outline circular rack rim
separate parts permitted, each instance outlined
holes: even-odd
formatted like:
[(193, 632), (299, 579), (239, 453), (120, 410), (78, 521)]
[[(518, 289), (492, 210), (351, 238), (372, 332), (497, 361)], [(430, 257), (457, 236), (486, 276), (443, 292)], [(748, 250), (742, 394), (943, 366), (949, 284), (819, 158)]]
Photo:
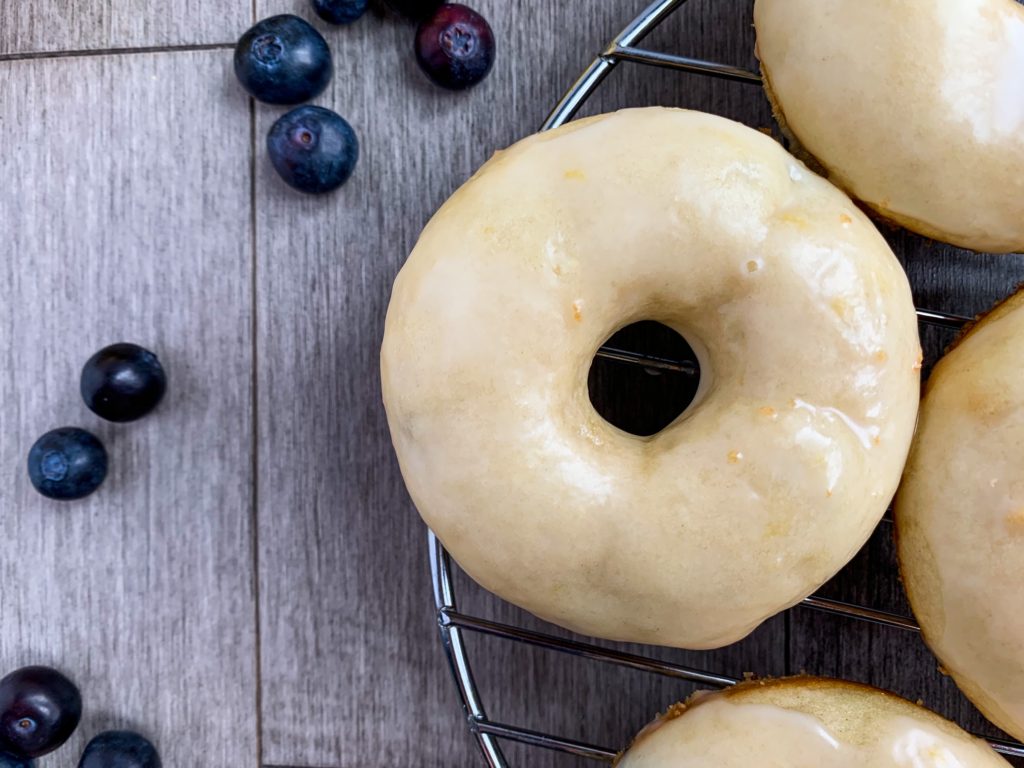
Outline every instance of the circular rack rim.
[[(443, 649), (455, 681), (468, 726), (490, 768), (510, 768), (497, 740), (505, 739), (610, 764), (619, 753), (613, 749), (491, 720), (487, 715), (464, 642), (464, 632), (488, 635), (556, 652), (669, 677), (718, 689), (737, 684), (738, 679), (652, 658), (528, 630), (461, 613), (458, 609), (453, 582), (453, 561), (433, 531), (428, 531), (428, 545), (436, 614)], [(541, 126), (542, 131), (556, 128), (571, 120), (602, 82), (622, 62), (631, 62), (761, 86), (762, 80), (758, 73), (720, 63), (639, 48), (637, 44), (672, 14), (686, 4), (687, 0), (655, 0), (615, 37), (567, 91)], [(812, 595), (802, 602), (803, 607), (912, 632), (920, 632), (913, 618)], [(696, 372), (691, 361), (677, 361), (604, 346), (596, 355), (624, 363), (692, 375)], [(917, 308), (919, 323), (955, 330), (963, 328), (972, 318), (949, 313)], [(1024, 758), (1024, 744), (990, 737), (987, 741), (998, 753)]]

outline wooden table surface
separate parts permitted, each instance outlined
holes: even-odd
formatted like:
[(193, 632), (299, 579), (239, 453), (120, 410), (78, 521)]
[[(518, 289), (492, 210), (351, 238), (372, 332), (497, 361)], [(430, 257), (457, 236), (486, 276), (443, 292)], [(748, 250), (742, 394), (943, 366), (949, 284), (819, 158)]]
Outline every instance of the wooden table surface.
[[(490, 80), (467, 95), (442, 92), (424, 82), (410, 54), (412, 28), (377, 11), (351, 28), (322, 28), (335, 52), (335, 79), (319, 101), (348, 117), (361, 136), (363, 153), (357, 173), (344, 190), (324, 198), (302, 197), (279, 181), (266, 160), (262, 136), (281, 110), (250, 102), (231, 72), (231, 44), (254, 19), (287, 10), (313, 19), (307, 0), (78, 0), (0, 0), (0, 224), (0, 436), (0, 527), (0, 671), (29, 663), (57, 664), (82, 684), (86, 715), (72, 746), (40, 764), (71, 767), (87, 737), (106, 727), (129, 725), (155, 737), (169, 766), (365, 768), (478, 765), (435, 634), (423, 527), (406, 495), (392, 453), (379, 395), (378, 351), (391, 282), (431, 212), (493, 151), (532, 131), (590, 58), (647, 0), (475, 0), (496, 28), (501, 54)], [(816, 672), (883, 684), (986, 733), (994, 733), (944, 676), (915, 635), (794, 609), (731, 648), (711, 653), (660, 652), (661, 656), (731, 675)], [(685, 685), (490, 640), (472, 640), (481, 687), (494, 718), (610, 745), (622, 745), (651, 715), (690, 691)], [(888, 236), (911, 274), (919, 305), (969, 314), (984, 310), (1024, 279), (1024, 258), (970, 255), (893, 230)], [(158, 350), (170, 374), (170, 393), (156, 415), (135, 425), (111, 426), (88, 414), (76, 392), (79, 367), (100, 345), (131, 340)], [(615, 73), (587, 111), (645, 104), (681, 105), (714, 111), (763, 128), (772, 122), (757, 88), (630, 66)], [(34, 494), (23, 461), (38, 434), (66, 423), (94, 429), (110, 449), (112, 472), (101, 492), (83, 502), (58, 506)], [(652, 47), (753, 67), (750, 0), (694, 0), (649, 41)], [(885, 526), (826, 592), (882, 608), (907, 611), (892, 565), (891, 533)], [(465, 610), (536, 628), (544, 625), (460, 580)], [(516, 766), (576, 766), (581, 761), (508, 747)], [(924, 338), (930, 361), (952, 337), (929, 330)]]

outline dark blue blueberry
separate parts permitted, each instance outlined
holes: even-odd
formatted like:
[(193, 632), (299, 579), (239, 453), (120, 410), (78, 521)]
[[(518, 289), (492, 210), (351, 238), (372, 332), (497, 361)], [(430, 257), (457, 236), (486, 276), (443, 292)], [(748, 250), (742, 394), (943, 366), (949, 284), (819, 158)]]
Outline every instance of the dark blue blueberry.
[(271, 128), (267, 137), (268, 152), (273, 165), (284, 181), (294, 188), (307, 193), (323, 193), (336, 189), (347, 181), (356, 166), (359, 153), (358, 139), (350, 124), (333, 111), (317, 106), (302, 106), (283, 115)]
[(30, 480), (38, 492), (49, 498), (59, 500), (72, 500), (82, 498), (94, 492), (103, 482), (107, 474), (108, 458), (103, 445), (93, 434), (79, 428), (65, 427), (47, 433), (37, 440), (30, 450), (28, 457), (28, 469)]
[(392, 11), (408, 18), (418, 21), (426, 18), (433, 14), (444, 0), (385, 0), (386, 5), (390, 7)]
[(73, 682), (56, 670), (48, 667), (36, 666), (19, 669), (0, 680), (0, 750), (21, 758), (35, 758), (48, 754), (63, 745), (78, 726), (82, 712), (82, 700), (78, 689)]
[(161, 760), (156, 749), (151, 742), (139, 734), (131, 731), (107, 731), (93, 738), (86, 747), (77, 768), (162, 768)]
[(20, 758), (4, 753), (0, 753), (0, 768), (35, 768), (35, 764), (33, 760)]
[(369, 0), (313, 0), (314, 9), (321, 19), (333, 24), (349, 24), (357, 20), (366, 12)]
[(106, 420), (117, 422), (129, 422), (145, 416), (157, 406), (165, 394), (167, 383), (166, 374), (156, 355), (142, 347), (132, 343), (117, 343), (104, 348), (92, 356), (83, 367), (80, 383), (80, 392), (88, 408)]
[(235, 74), (245, 89), (258, 100), (274, 104), (296, 104), (313, 98), (325, 89), (332, 76), (332, 59), (328, 45), (320, 33), (304, 20), (294, 15), (285, 14), (268, 18), (256, 24), (243, 35), (236, 46), (234, 57)]
[(482, 16), (464, 5), (451, 3), (442, 5), (433, 16), (421, 23), (416, 35), (415, 50), (418, 63), (426, 75), (437, 85), (452, 90), (462, 90), (477, 84), (488, 75), (495, 57), (495, 42), (491, 28)]

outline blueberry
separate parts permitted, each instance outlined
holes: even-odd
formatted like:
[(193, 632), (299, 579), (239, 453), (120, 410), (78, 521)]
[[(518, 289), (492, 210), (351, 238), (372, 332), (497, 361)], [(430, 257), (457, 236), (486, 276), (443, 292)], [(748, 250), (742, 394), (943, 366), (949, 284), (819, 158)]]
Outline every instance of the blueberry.
[(77, 768), (162, 768), (162, 762), (154, 745), (140, 734), (129, 731), (106, 731), (93, 738), (86, 747)]
[(334, 112), (318, 106), (303, 106), (286, 113), (271, 127), (267, 137), (267, 147), (272, 164), (284, 181), (294, 188), (307, 193), (322, 193), (332, 191), (346, 182), (355, 168), (359, 153), (358, 139), (350, 124)]
[(142, 347), (132, 343), (117, 343), (104, 348), (92, 356), (83, 367), (80, 382), (80, 392), (88, 408), (104, 419), (115, 422), (134, 421), (148, 414), (158, 405), (165, 393), (167, 384), (166, 374), (156, 355)]
[(285, 14), (264, 19), (248, 30), (240, 39), (235, 49), (234, 60), (235, 73), (244, 88), (258, 100), (274, 104), (296, 104), (313, 98), (325, 89), (332, 76), (332, 58), (327, 43), (317, 30), (304, 20), (294, 15)]
[(437, 85), (452, 90), (462, 90), (477, 84), (486, 77), (492, 66), (495, 55), (495, 43), (492, 31), (486, 20), (472, 9), (460, 4), (451, 3), (442, 5), (431, 18), (421, 23), (417, 31), (415, 45), (416, 57), (422, 70)]
[(37, 440), (30, 450), (28, 457), (28, 469), (30, 480), (38, 492), (49, 498), (59, 500), (72, 500), (85, 497), (97, 490), (107, 476), (108, 458), (104, 446), (94, 435), (82, 429), (71, 427), (65, 427), (48, 432)]
[(320, 18), (332, 24), (349, 24), (357, 20), (366, 12), (369, 0), (313, 0), (314, 9)]
[(428, 17), (433, 14), (444, 0), (384, 0), (387, 6), (396, 13), (417, 21)]
[(0, 753), (0, 768), (35, 768), (35, 764), (32, 760), (19, 758), (9, 754), (4, 753)]
[(0, 750), (20, 758), (36, 758), (54, 751), (67, 741), (78, 725), (82, 715), (82, 701), (78, 688), (65, 676), (50, 667), (34, 666), (20, 669), (0, 680)]

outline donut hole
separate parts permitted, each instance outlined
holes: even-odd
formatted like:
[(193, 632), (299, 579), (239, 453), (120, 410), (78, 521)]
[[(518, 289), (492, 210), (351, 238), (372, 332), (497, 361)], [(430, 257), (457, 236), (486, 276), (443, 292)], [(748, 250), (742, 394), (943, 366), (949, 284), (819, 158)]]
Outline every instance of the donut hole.
[[(618, 352), (625, 352), (627, 358), (637, 354), (656, 359), (649, 365), (597, 354), (592, 362), (588, 377), (589, 397), (594, 408), (607, 422), (628, 433), (643, 437), (657, 434), (682, 414), (695, 398), (700, 380), (700, 367), (694, 350), (681, 334), (657, 321), (642, 321), (622, 328), (603, 344), (602, 348), (614, 355)], [(660, 361), (683, 364), (677, 367)]]

